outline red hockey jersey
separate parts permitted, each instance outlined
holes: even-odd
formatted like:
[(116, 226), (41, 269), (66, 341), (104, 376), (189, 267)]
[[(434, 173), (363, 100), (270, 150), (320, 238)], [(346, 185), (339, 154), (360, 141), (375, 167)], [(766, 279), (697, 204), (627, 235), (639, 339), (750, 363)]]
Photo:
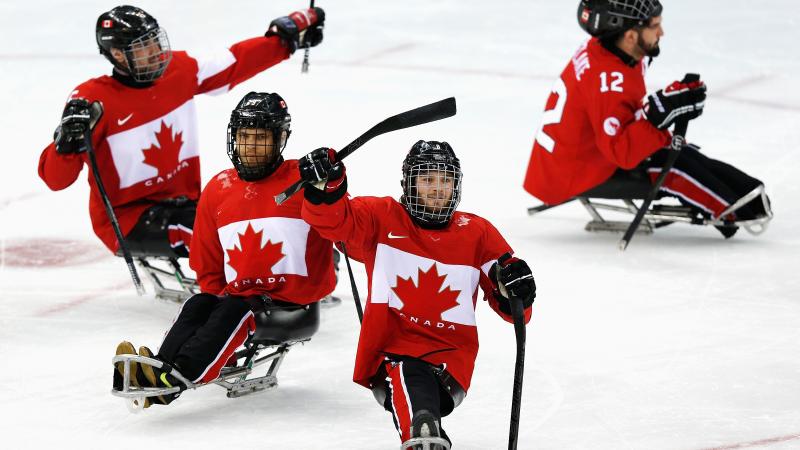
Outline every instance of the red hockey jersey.
[[(70, 97), (102, 102), (105, 112), (93, 131), (92, 142), (102, 180), (124, 235), (131, 230), (144, 210), (160, 200), (182, 196), (197, 200), (200, 192), (199, 148), (194, 96), (201, 93), (216, 94), (226, 92), (234, 86), (287, 58), (290, 54), (277, 37), (260, 37), (237, 43), (220, 55), (207, 58), (195, 57), (181, 51), (175, 51), (166, 72), (150, 86), (138, 89), (127, 86), (110, 76), (104, 76), (84, 82), (71, 93)], [(88, 158), (87, 154), (63, 155), (56, 153), (55, 144), (51, 143), (44, 149), (39, 162), (39, 175), (52, 190), (61, 190), (71, 185), (77, 178)], [(110, 250), (116, 251), (118, 245), (93, 176), (89, 174), (90, 195), (89, 208), (94, 232)]]
[[(507, 321), (514, 322), (511, 317), (499, 311), (497, 301), (491, 293), (495, 287), (487, 274), (497, 257), (512, 250), (496, 229), (486, 220), (473, 214), (456, 212), (448, 226), (441, 230), (423, 229), (414, 223), (402, 205), (392, 198), (359, 197), (352, 199), (345, 197), (331, 205), (315, 205), (307, 201), (303, 202), (302, 217), (325, 237), (335, 241), (343, 240), (367, 269), (369, 289), (357, 351), (354, 373), (354, 381), (368, 388), (386, 353), (419, 357), (435, 365), (446, 364), (446, 368), (466, 391), (469, 387), (478, 349), (478, 337), (475, 316), (475, 309), (479, 284), (491, 307)], [(525, 319), (529, 321), (532, 311), (528, 307)]]
[(542, 125), (536, 136), (524, 184), (526, 190), (547, 204), (558, 204), (606, 181), (617, 168), (632, 169), (657, 150), (668, 145), (671, 136), (669, 132), (655, 128), (644, 116), (642, 102), (646, 94), (644, 75), (646, 67), (641, 61), (630, 65), (604, 47), (597, 38), (591, 38), (580, 47), (557, 81), (547, 102), (542, 119)]
[(335, 289), (335, 278), (332, 257), (332, 244), (300, 218), (302, 199), (298, 194), (278, 207), (273, 197), (297, 180), (297, 160), (287, 160), (273, 174), (262, 180), (251, 182), (241, 180), (234, 169), (225, 170), (213, 178), (205, 187), (198, 203), (189, 265), (196, 273), (202, 291), (218, 295), (224, 293), (244, 296), (266, 294), (276, 299), (301, 304), (308, 304), (320, 300)]

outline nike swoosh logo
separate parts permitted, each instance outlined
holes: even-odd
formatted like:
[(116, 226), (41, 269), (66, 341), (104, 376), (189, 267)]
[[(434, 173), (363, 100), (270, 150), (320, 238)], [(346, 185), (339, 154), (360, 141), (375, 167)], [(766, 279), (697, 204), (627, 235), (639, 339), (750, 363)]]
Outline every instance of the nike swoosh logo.
[(117, 122), (119, 126), (121, 126), (123, 125), (132, 117), (133, 113), (130, 114), (130, 115), (123, 119), (118, 119)]
[(397, 239), (406, 238), (409, 236), (401, 236), (393, 235), (393, 233), (391, 232), (389, 232), (388, 237), (390, 239)]

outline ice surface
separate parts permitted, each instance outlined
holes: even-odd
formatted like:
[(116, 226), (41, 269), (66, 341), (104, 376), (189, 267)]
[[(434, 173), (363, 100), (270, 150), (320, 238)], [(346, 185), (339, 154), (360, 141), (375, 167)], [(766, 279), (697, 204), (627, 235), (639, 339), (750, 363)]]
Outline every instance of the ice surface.
[[(452, 119), (376, 138), (347, 160), (352, 194), (398, 195), (401, 157), (417, 138), (449, 140), (463, 161), (465, 180), (462, 209), (489, 217), (533, 268), (540, 289), (529, 331), (520, 449), (667, 449), (800, 448), (800, 238), (797, 231), (800, 190), (792, 177), (800, 166), (800, 108), (797, 4), (787, 0), (752, 3), (741, 0), (666, 1), (663, 53), (649, 71), (649, 85), (655, 89), (692, 70), (701, 73), (710, 87), (706, 113), (689, 128), (689, 137), (711, 155), (738, 165), (766, 182), (777, 215), (766, 235), (755, 238), (743, 233), (725, 242), (715, 230), (676, 225), (649, 237), (637, 236), (625, 254), (616, 250), (617, 235), (590, 235), (581, 229), (588, 218), (579, 205), (568, 205), (530, 219), (524, 210), (537, 202), (520, 188), (533, 138), (550, 85), (584, 37), (575, 23), (575, 1), (408, 0), (403, 2), (340, 0), (318, 3), (328, 11), (325, 43), (311, 52), (310, 74), (300, 75), (301, 54), (239, 86), (230, 95), (198, 98), (204, 180), (229, 165), (224, 149), (226, 120), (237, 100), (249, 90), (278, 91), (286, 98), (293, 116), (293, 134), (285, 154), (294, 158), (322, 145), (340, 148), (384, 117), (449, 96), (458, 97), (459, 114)], [(390, 419), (367, 391), (350, 382), (358, 324), (346, 279), (336, 288), (345, 304), (324, 312), (321, 330), (309, 345), (292, 350), (281, 369), (277, 391), (229, 400), (217, 386), (187, 393), (175, 404), (133, 416), (110, 391), (112, 351), (121, 339), (157, 347), (178, 306), (136, 296), (122, 261), (106, 255), (89, 262), (79, 256), (69, 264), (21, 262), (17, 250), (4, 252), (0, 284), (0, 426), (3, 448), (145, 448), (382, 449), (399, 447)], [(70, 240), (87, 253), (101, 247), (92, 234), (86, 210), (88, 191), (84, 178), (63, 192), (51, 193), (35, 174), (38, 158), (59, 119), (65, 97), (77, 83), (110, 71), (107, 62), (95, 52), (94, 19), (111, 1), (0, 2), (0, 78), (5, 86), (0, 117), (4, 145), (0, 197), (2, 249)], [(482, 347), (469, 397), (444, 423), (457, 449), (506, 449), (514, 356), (513, 330), (481, 303), (478, 313)], [(261, 33), (271, 19), (304, 5), (288, 1), (207, 1), (137, 2), (161, 20), (175, 49), (210, 51)], [(363, 267), (355, 265), (362, 296), (366, 289)]]

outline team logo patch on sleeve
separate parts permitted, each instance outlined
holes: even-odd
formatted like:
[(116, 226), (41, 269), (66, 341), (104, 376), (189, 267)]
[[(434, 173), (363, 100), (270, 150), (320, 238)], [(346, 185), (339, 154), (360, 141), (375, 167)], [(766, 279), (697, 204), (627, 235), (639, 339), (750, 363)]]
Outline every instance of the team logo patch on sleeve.
[(605, 133), (609, 136), (616, 136), (621, 125), (620, 121), (615, 117), (608, 117), (604, 122), (603, 127)]

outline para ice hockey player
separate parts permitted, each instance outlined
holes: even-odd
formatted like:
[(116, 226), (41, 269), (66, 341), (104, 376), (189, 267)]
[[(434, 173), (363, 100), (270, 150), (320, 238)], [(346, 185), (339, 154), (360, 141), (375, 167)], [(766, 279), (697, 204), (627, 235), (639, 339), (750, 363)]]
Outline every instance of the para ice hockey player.
[[(644, 78), (647, 66), (644, 61), (660, 55), (660, 39), (664, 34), (662, 23), (662, 6), (659, 0), (581, 0), (578, 10), (578, 23), (592, 37), (580, 46), (556, 82), (546, 105), (541, 127), (536, 136), (524, 184), (525, 189), (548, 205), (559, 204), (605, 182), (618, 170), (631, 170), (639, 166), (645, 169), (653, 181), (658, 176), (669, 152), (668, 146), (672, 136), (668, 128), (678, 120), (694, 120), (702, 114), (706, 97), (706, 85), (701, 81), (678, 81), (647, 96)], [(699, 152), (699, 146), (689, 145), (683, 149), (661, 188), (663, 194), (677, 197), (682, 203), (699, 209), (704, 216), (728, 221), (735, 226), (718, 227), (727, 238), (736, 233), (736, 222), (765, 218), (768, 207), (759, 196), (725, 217), (719, 216), (739, 199), (763, 187), (762, 182), (723, 162), (712, 159)]]
[(512, 257), (498, 268), (497, 259), (512, 249), (492, 224), (477, 215), (456, 211), (461, 195), (462, 172), (459, 161), (448, 142), (420, 141), (412, 146), (403, 163), (402, 196), (399, 202), (391, 198), (362, 197), (348, 198), (344, 165), (336, 162), (333, 150), (321, 148), (300, 159), (299, 170), (302, 179), (312, 184), (305, 189), (302, 217), (325, 238), (343, 242), (366, 267), (370, 288), (358, 345), (353, 381), (372, 390), (379, 403), (391, 413), (404, 448), (423, 438), (436, 449), (450, 448), (450, 441), (441, 426), (441, 419), (460, 404), (469, 388), (478, 347), (475, 313), (478, 285), (483, 291), (485, 300), (504, 320), (512, 322), (509, 300), (500, 294), (499, 283), (524, 302), (526, 322), (530, 320), (536, 285), (526, 261)]
[[(96, 39), (100, 52), (113, 66), (112, 74), (91, 79), (77, 86), (70, 94), (52, 143), (42, 152), (39, 163), (39, 175), (51, 190), (62, 190), (74, 183), (87, 160), (85, 138), (90, 138), (102, 180), (122, 231), (132, 251), (174, 257), (188, 255), (196, 203), (200, 193), (199, 147), (194, 97), (198, 94), (220, 94), (289, 57), (296, 48), (321, 43), (324, 12), (318, 7), (273, 20), (265, 36), (249, 39), (235, 44), (213, 57), (204, 57), (182, 51), (172, 51), (165, 31), (152, 16), (139, 8), (125, 5), (116, 7), (100, 15), (96, 24)], [(118, 251), (118, 243), (94, 179), (89, 175), (90, 195), (89, 209), (94, 232), (112, 252)]]
[[(208, 183), (199, 199), (190, 264), (197, 274), (202, 293), (188, 299), (162, 342), (156, 358), (168, 363), (194, 384), (214, 381), (232, 355), (255, 331), (254, 313), (264, 309), (266, 302), (283, 302), (302, 305), (315, 303), (334, 290), (335, 280), (332, 258), (332, 244), (301, 219), (302, 199), (298, 196), (278, 206), (272, 198), (297, 179), (298, 160), (283, 160), (282, 153), (289, 136), (291, 119), (285, 102), (278, 94), (251, 92), (244, 96), (232, 113), (227, 133), (228, 153), (234, 167), (218, 174)], [(175, 377), (149, 365), (132, 362), (132, 383), (138, 387), (168, 387), (181, 386)], [(119, 344), (117, 354), (137, 354), (132, 344), (126, 341)], [(177, 395), (155, 397), (157, 405), (170, 403)], [(139, 350), (141, 356), (153, 357), (153, 352), (143, 345)], [(114, 382), (118, 384), (124, 368), (119, 363)]]

